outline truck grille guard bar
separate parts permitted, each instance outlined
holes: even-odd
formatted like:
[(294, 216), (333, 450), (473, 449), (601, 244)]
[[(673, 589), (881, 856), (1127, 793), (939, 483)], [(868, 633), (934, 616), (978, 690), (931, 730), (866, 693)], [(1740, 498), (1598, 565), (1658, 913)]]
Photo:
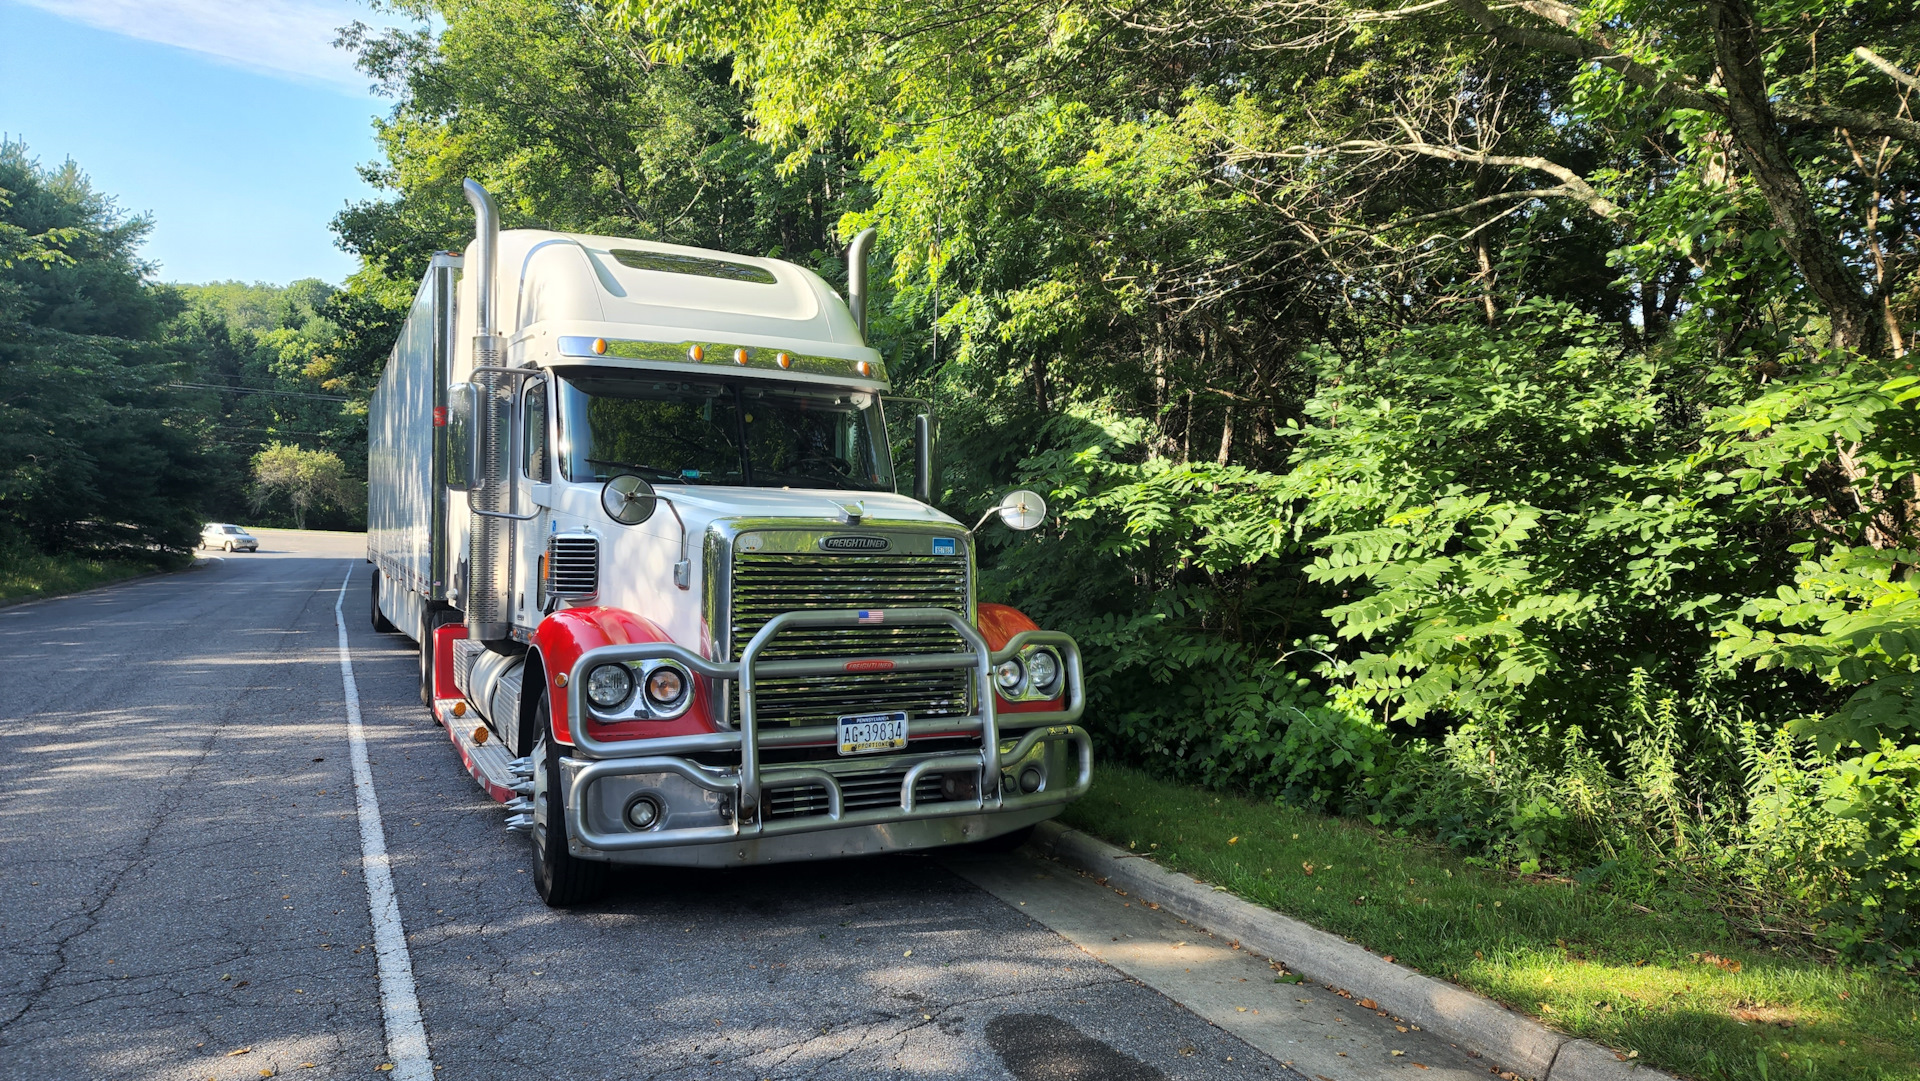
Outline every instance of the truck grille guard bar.
[[(629, 851), (922, 819), (1035, 808), (1069, 801), (1083, 794), (1091, 783), (1091, 737), (1076, 723), (1084, 711), (1084, 683), (1078, 645), (1065, 633), (1035, 630), (1017, 634), (999, 651), (991, 651), (978, 631), (951, 610), (913, 607), (878, 613), (888, 625), (945, 625), (959, 633), (971, 652), (874, 658), (759, 659), (771, 641), (786, 629), (863, 626), (861, 611), (790, 611), (773, 617), (748, 643), (737, 662), (715, 662), (669, 642), (603, 646), (584, 652), (570, 670), (565, 694), (575, 747), (594, 758), (572, 771), (572, 790), (565, 806), (568, 834), (584, 846), (605, 851)], [(843, 674), (851, 661), (887, 660), (895, 671), (972, 669), (979, 708), (973, 716), (909, 721), (909, 737), (979, 733), (982, 745), (977, 752), (943, 753), (917, 760), (905, 771), (898, 806), (846, 812), (838, 780), (828, 771), (800, 766), (761, 766), (761, 747), (837, 740), (837, 728), (823, 726), (782, 731), (763, 738), (755, 716), (753, 689), (757, 677)], [(740, 726), (736, 730), (686, 736), (606, 741), (591, 736), (584, 690), (588, 671), (601, 663), (670, 659), (705, 677), (739, 682), (741, 698)], [(735, 798), (730, 825), (603, 834), (589, 826), (583, 813), (592, 784), (610, 777), (670, 772), (703, 789)], [(1001, 753), (993, 668), (1029, 645), (1047, 645), (1059, 650), (1065, 669), (1066, 709), (1018, 715), (1023, 725), (1033, 724), (1009, 750)], [(999, 783), (1002, 769), (1020, 762), (1042, 743), (1066, 742), (1076, 751), (1073, 784), (1028, 794), (1003, 792)], [(764, 789), (814, 785), (827, 793), (826, 824), (816, 815), (767, 821), (761, 807)], [(976, 776), (973, 798), (918, 805), (914, 787), (925, 774), (970, 771)], [(737, 770), (705, 767), (677, 755), (738, 751), (742, 763)]]

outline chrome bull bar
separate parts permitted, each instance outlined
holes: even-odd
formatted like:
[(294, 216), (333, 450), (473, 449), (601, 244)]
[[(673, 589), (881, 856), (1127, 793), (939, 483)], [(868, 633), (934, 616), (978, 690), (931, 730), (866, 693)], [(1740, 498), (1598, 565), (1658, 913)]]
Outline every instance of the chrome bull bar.
[[(1084, 681), (1077, 643), (1061, 632), (1029, 631), (1018, 634), (999, 651), (990, 650), (978, 631), (949, 609), (919, 608), (884, 611), (882, 618), (890, 625), (947, 625), (971, 647), (966, 653), (865, 658), (760, 659), (768, 644), (785, 629), (862, 626), (859, 611), (793, 611), (773, 617), (748, 643), (737, 662), (714, 662), (670, 642), (604, 646), (584, 652), (570, 670), (566, 687), (567, 715), (575, 748), (595, 759), (573, 768), (570, 798), (565, 803), (568, 834), (583, 846), (606, 851), (629, 851), (921, 819), (1028, 809), (1067, 802), (1085, 793), (1091, 782), (1092, 740), (1076, 722), (1084, 711)], [(761, 734), (755, 713), (753, 689), (757, 677), (841, 674), (855, 660), (890, 662), (892, 672), (971, 668), (975, 676), (977, 711), (966, 717), (910, 720), (908, 739), (933, 735), (980, 735), (981, 745), (977, 752), (944, 752), (912, 762), (904, 776), (898, 806), (846, 812), (839, 782), (831, 772), (799, 765), (762, 767), (761, 747), (838, 741), (837, 727), (819, 726)], [(600, 663), (670, 659), (705, 677), (739, 682), (741, 698), (740, 724), (737, 730), (661, 738), (605, 741), (592, 737), (584, 691), (587, 672)], [(707, 791), (733, 796), (732, 822), (717, 826), (606, 833), (591, 828), (584, 812), (592, 785), (609, 777), (672, 773)], [(1032, 724), (1010, 750), (1002, 753), (992, 674), (995, 666), (1031, 645), (1050, 645), (1060, 652), (1064, 667), (1065, 709), (1018, 714), (1023, 726)], [(1041, 744), (1067, 742), (1076, 753), (1073, 784), (1009, 796), (999, 786), (1001, 770), (1022, 760)], [(827, 793), (828, 813), (768, 822), (762, 808), (764, 790), (813, 784)], [(972, 772), (976, 779), (973, 799), (918, 805), (913, 789), (929, 773)], [(705, 767), (677, 755), (738, 751), (741, 763), (737, 770)]]

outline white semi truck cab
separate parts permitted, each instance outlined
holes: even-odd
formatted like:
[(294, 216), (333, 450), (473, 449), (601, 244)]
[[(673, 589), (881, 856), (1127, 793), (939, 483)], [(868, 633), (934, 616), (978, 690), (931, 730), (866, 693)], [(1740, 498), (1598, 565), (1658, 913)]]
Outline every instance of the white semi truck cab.
[[(1017, 839), (1086, 790), (1092, 773), (1077, 645), (1007, 606), (976, 603), (974, 531), (929, 505), (931, 424), (916, 416), (911, 495), (900, 494), (883, 407), (890, 394), (885, 361), (864, 339), (866, 232), (848, 248), (848, 298), (792, 263), (629, 239), (500, 228), (491, 197), (469, 179), (478, 235), (463, 255), (434, 255), (369, 409), (369, 530), (373, 624), (420, 643), (422, 699), (446, 728), (469, 771), (534, 841), (536, 888), (554, 906), (586, 901), (601, 889), (609, 863), (732, 866)], [(1046, 514), (1039, 495), (1016, 490), (980, 519), (1031, 530)]]

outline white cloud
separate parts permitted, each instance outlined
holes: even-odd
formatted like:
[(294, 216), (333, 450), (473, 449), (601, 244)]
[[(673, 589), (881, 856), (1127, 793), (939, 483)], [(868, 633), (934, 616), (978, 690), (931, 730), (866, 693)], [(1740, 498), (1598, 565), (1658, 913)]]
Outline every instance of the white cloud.
[(110, 32), (206, 54), (235, 65), (273, 75), (364, 92), (371, 81), (354, 69), (351, 54), (332, 46), (339, 28), (358, 20), (377, 25), (392, 23), (355, 0), (20, 0), (25, 4)]

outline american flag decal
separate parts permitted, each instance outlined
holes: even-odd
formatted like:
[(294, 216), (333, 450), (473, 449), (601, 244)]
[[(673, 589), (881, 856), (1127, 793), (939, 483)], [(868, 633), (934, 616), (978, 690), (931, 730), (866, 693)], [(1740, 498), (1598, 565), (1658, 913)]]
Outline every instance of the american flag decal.
[(878, 610), (860, 610), (857, 615), (857, 622), (863, 624), (880, 624), (884, 622), (884, 611)]

